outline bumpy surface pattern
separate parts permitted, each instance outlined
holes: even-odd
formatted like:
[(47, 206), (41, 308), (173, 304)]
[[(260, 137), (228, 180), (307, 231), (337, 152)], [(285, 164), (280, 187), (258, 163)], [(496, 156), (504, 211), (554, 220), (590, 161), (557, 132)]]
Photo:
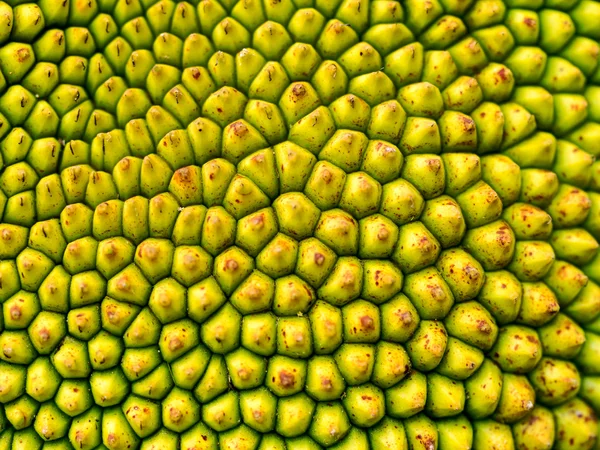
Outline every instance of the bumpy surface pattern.
[(600, 409), (600, 161), (600, 3), (588, 0), (192, 0), (185, 2), (142, 0), (0, 0), (0, 449), (309, 450), (599, 449), (597, 413)]

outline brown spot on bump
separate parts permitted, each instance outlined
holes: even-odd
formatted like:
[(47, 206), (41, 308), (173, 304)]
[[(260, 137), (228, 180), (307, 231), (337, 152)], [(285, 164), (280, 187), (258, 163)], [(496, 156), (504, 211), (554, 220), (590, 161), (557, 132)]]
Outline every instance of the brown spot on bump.
[(281, 386), (285, 388), (290, 388), (294, 386), (295, 382), (295, 376), (291, 373), (285, 370), (281, 370), (279, 373), (279, 378)]

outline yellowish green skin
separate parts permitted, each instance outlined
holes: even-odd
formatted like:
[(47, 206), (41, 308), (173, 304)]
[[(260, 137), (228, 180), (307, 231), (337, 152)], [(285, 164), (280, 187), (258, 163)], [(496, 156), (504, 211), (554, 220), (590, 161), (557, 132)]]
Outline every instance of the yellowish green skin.
[(0, 9), (0, 449), (115, 450), (417, 450), (598, 450), (600, 444), (600, 165), (600, 3), (592, 0), (279, 0), (89, 0), (3, 0)]

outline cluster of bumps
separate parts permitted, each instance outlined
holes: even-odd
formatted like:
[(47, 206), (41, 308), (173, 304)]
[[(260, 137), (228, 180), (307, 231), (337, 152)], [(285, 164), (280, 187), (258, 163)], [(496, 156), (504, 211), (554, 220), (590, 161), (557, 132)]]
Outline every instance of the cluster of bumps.
[(0, 11), (0, 449), (308, 450), (331, 448), (338, 450), (491, 450), (596, 449), (600, 404), (600, 162), (593, 161), (600, 152), (600, 2), (588, 0), (207, 0), (176, 3), (170, 0), (4, 0)]

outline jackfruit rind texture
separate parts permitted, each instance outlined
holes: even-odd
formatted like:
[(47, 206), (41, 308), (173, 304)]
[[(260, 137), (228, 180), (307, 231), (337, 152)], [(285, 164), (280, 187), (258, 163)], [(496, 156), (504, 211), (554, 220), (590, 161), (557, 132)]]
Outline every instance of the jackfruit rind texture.
[(600, 2), (587, 0), (192, 0), (188, 2), (144, 0), (0, 0), (0, 432), (0, 449), (183, 449), (187, 450), (352, 449), (599, 450), (600, 376), (600, 162)]

